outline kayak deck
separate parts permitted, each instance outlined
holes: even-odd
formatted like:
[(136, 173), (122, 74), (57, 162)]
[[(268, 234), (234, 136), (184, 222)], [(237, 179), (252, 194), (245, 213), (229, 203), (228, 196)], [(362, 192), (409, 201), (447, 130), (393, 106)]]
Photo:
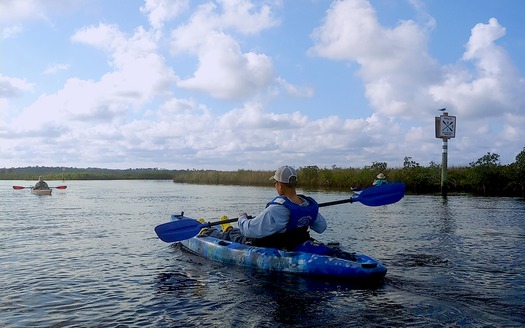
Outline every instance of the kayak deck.
[[(382, 279), (387, 271), (386, 267), (378, 261), (366, 255), (349, 252), (337, 246), (323, 245), (325, 247), (331, 247), (332, 253), (335, 249), (337, 255), (323, 255), (297, 251), (287, 251), (274, 248), (267, 248), (238, 243), (203, 235), (196, 236), (179, 242), (184, 249), (192, 253), (214, 261), (226, 264), (242, 266), (266, 271), (283, 272), (295, 274), (332, 277), (361, 280), (373, 280)], [(184, 217), (175, 215), (174, 219)]]

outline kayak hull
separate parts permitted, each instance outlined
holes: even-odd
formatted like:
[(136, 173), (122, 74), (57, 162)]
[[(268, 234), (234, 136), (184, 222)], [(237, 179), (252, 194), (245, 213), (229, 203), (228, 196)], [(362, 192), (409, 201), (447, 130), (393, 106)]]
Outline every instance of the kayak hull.
[[(378, 280), (383, 278), (387, 271), (386, 267), (378, 261), (366, 255), (352, 253), (338, 247), (339, 252), (337, 257), (296, 251), (285, 251), (280, 249), (259, 247), (229, 241), (202, 235), (198, 235), (180, 242), (184, 249), (192, 253), (217, 262), (232, 265), (236, 265), (265, 271), (282, 272), (294, 274), (340, 278), (354, 280)], [(172, 219), (185, 218), (175, 214)]]
[(37, 195), (51, 195), (52, 191), (52, 189), (31, 189), (31, 193)]

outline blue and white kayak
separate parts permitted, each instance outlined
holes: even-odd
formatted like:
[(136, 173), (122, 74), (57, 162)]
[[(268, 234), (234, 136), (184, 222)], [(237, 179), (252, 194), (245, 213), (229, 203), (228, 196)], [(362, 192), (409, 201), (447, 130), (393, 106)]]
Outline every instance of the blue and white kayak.
[[(378, 280), (383, 278), (388, 269), (378, 261), (366, 255), (353, 253), (332, 244), (322, 246), (337, 249), (337, 255), (322, 255), (297, 251), (287, 251), (274, 248), (268, 248), (253, 246), (202, 235), (197, 235), (191, 238), (179, 241), (185, 250), (208, 259), (225, 264), (242, 266), (266, 271), (283, 272), (295, 274), (320, 276), (356, 280)], [(172, 215), (172, 221), (189, 218), (180, 215)]]

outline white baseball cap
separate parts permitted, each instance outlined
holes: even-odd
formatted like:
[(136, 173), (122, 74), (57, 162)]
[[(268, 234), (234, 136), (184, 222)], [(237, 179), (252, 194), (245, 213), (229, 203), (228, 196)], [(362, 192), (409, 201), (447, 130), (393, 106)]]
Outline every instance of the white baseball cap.
[(272, 180), (284, 183), (293, 183), (297, 182), (297, 173), (295, 169), (289, 166), (285, 165), (285, 166), (280, 167), (276, 170), (274, 175), (269, 178), (269, 180)]

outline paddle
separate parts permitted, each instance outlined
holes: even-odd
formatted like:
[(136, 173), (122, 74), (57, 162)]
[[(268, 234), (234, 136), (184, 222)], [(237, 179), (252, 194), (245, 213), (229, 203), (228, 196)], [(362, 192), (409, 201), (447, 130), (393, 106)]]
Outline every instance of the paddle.
[[(323, 207), (328, 206), (346, 203), (350, 203), (358, 201), (368, 206), (380, 206), (394, 203), (403, 198), (405, 191), (405, 183), (391, 183), (368, 188), (362, 191), (358, 196), (347, 199), (329, 202), (319, 204), (319, 207)], [(165, 242), (175, 242), (191, 238), (197, 235), (201, 229), (221, 224), (235, 222), (238, 218), (231, 219), (213, 222), (201, 223), (199, 221), (191, 219), (179, 219), (156, 226), (155, 231), (158, 237)]]
[[(32, 189), (33, 187), (14, 186), (13, 185), (13, 189), (17, 190), (21, 190), (27, 188)], [(68, 187), (64, 185), (60, 186), (54, 187), (50, 187), (50, 189), (65, 189)]]
[(379, 206), (386, 205), (398, 202), (399, 200), (403, 198), (406, 188), (405, 184), (401, 182), (395, 182), (372, 187), (363, 190), (356, 196), (348, 199), (323, 203), (319, 204), (319, 207), (329, 206), (334, 205), (346, 203), (359, 202), (365, 205), (370, 206)]
[(66, 185), (62, 185), (62, 186), (51, 187), (49, 188), (61, 189), (65, 189), (68, 187)]

